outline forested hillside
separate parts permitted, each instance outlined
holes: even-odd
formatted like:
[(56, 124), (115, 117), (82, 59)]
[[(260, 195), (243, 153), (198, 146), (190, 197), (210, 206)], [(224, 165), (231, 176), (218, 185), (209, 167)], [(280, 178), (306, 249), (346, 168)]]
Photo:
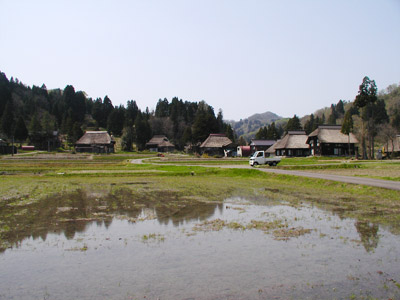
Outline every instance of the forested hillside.
[(82, 91), (75, 91), (74, 86), (68, 85), (63, 89), (48, 90), (44, 84), (40, 87), (36, 86), (29, 87), (13, 77), (9, 80), (5, 74), (0, 72), (0, 115), (1, 119), (0, 136), (4, 139), (13, 139), (18, 142), (27, 142), (43, 149), (47, 149), (48, 142), (56, 132), (60, 133), (71, 146), (82, 136), (84, 130), (106, 130), (112, 135), (122, 137), (122, 148), (127, 151), (132, 150), (132, 143), (136, 144), (139, 149), (143, 149), (146, 142), (155, 134), (165, 134), (175, 144), (178, 149), (183, 149), (185, 144), (202, 142), (211, 133), (225, 133), (233, 140), (234, 136), (231, 126), (223, 122), (222, 110), (216, 116), (214, 109), (204, 101), (198, 102), (192, 102), (174, 98), (170, 102), (166, 99), (158, 100), (155, 111), (150, 112), (148, 108), (142, 111), (134, 100), (128, 100), (126, 105), (113, 106), (111, 98), (107, 97), (94, 99), (90, 98)]

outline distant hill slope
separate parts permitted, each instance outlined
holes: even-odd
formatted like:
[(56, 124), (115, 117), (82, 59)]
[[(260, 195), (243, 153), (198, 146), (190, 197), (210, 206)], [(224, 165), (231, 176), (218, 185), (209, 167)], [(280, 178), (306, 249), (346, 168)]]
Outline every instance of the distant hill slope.
[(268, 125), (274, 122), (279, 125), (280, 120), (284, 120), (284, 118), (272, 112), (268, 111), (267, 112), (258, 114), (258, 113), (251, 116), (245, 119), (241, 119), (239, 122), (233, 121), (227, 121), (232, 127), (235, 131), (238, 137), (243, 136), (247, 141), (254, 137), (256, 133), (260, 128)]

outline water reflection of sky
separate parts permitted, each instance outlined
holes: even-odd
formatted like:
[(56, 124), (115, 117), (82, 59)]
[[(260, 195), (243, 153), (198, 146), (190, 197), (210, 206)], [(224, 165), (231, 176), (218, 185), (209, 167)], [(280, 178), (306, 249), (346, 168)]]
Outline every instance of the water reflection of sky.
[[(358, 297), (399, 298), (400, 290), (394, 283), (400, 279), (399, 263), (400, 255), (400, 238), (373, 224), (361, 223), (351, 219), (342, 219), (338, 216), (316, 208), (305, 206), (299, 208), (282, 205), (254, 205), (237, 198), (228, 200), (223, 204), (210, 204), (176, 207), (165, 210), (142, 206), (136, 214), (127, 213), (108, 219), (93, 221), (78, 221), (68, 235), (65, 228), (21, 240), (19, 245), (0, 254), (0, 299), (36, 299), (40, 298), (57, 299), (141, 299), (145, 296), (150, 299), (232, 299), (347, 298), (353, 295)], [(237, 230), (226, 228), (216, 231), (193, 231), (195, 225), (214, 218), (247, 225), (251, 220), (284, 220), (291, 227), (300, 227), (312, 229), (310, 233), (286, 240), (276, 240), (271, 232), (267, 233), (259, 230)]]

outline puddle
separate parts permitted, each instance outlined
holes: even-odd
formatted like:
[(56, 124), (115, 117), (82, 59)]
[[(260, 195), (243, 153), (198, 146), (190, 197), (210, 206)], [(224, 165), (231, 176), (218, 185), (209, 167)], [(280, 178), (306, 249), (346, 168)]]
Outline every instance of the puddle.
[(51, 198), (36, 204), (15, 207), (9, 203), (0, 208), (3, 228), (2, 235), (12, 248), (4, 247), (0, 257), (0, 299), (371, 299), (398, 299), (400, 295), (400, 238), (378, 225), (344, 218), (310, 206), (293, 207), (284, 205), (268, 205), (268, 200), (250, 201), (239, 198), (227, 199), (224, 204), (207, 203), (192, 199), (181, 199), (172, 194), (157, 195), (152, 198), (136, 199), (127, 191), (112, 193), (78, 191), (72, 194)]

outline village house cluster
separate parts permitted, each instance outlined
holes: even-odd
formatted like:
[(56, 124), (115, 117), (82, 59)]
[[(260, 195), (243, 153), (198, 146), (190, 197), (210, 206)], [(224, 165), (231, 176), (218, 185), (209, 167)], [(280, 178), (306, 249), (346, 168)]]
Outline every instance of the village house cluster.
[[(321, 125), (314, 131), (308, 135), (303, 131), (289, 131), (281, 140), (259, 140), (255, 139), (247, 146), (239, 146), (234, 143), (224, 134), (210, 134), (204, 142), (194, 145), (189, 145), (184, 149), (188, 152), (211, 155), (209, 156), (249, 156), (257, 151), (265, 151), (273, 156), (297, 157), (308, 156), (352, 156), (357, 155), (358, 149), (357, 145), (358, 141), (354, 134), (346, 135), (341, 132), (341, 126), (337, 125)], [(105, 153), (113, 153), (115, 150), (115, 140), (105, 131), (88, 131), (75, 143), (75, 151), (80, 152)], [(168, 139), (165, 135), (155, 135), (151, 140), (146, 143), (146, 149), (155, 152), (173, 152), (176, 148)], [(400, 135), (398, 135), (394, 144), (391, 148), (387, 149), (388, 152), (400, 152)]]
[[(233, 156), (244, 157), (250, 156), (257, 151), (264, 151), (271, 156), (299, 157), (310, 156), (358, 156), (358, 141), (354, 134), (345, 135), (341, 132), (341, 125), (321, 125), (308, 135), (303, 131), (288, 131), (281, 140), (265, 140), (253, 139), (248, 146), (239, 146), (233, 142), (224, 134), (210, 134), (202, 143), (186, 145), (185, 151), (191, 153), (206, 154), (210, 156), (223, 157)], [(115, 139), (106, 131), (86, 131), (82, 137), (76, 142), (74, 147), (76, 152), (103, 153), (115, 153)], [(145, 145), (147, 150), (154, 152), (171, 152), (175, 151), (175, 145), (171, 143), (165, 135), (155, 135)], [(389, 154), (400, 154), (400, 135), (397, 135), (395, 140), (390, 144), (385, 147), (385, 152)], [(12, 146), (0, 139), (0, 152), (5, 154), (12, 152)], [(23, 146), (26, 147), (35, 147), (31, 146)]]
[[(252, 141), (255, 151), (264, 150), (271, 155), (291, 157), (314, 156), (352, 156), (357, 155), (358, 147), (357, 148), (358, 140), (351, 132), (349, 136), (341, 133), (341, 125), (321, 125), (308, 136), (304, 131), (288, 131), (286, 135), (280, 140), (276, 141), (266, 149), (264, 144), (263, 144), (258, 141)], [(257, 146), (261, 144), (261, 147)]]

